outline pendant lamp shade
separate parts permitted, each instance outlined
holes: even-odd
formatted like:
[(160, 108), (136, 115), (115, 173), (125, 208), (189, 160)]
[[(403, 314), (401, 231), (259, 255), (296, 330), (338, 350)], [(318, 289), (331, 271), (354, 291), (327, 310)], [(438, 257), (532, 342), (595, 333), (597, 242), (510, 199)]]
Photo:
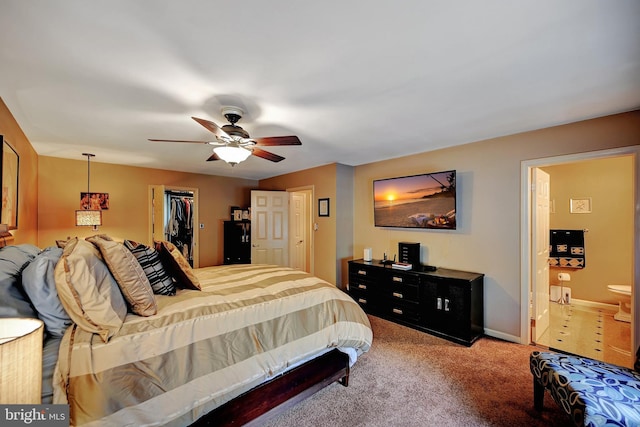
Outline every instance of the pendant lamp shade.
[(96, 227), (102, 225), (102, 211), (98, 210), (76, 210), (76, 226), (92, 226)]

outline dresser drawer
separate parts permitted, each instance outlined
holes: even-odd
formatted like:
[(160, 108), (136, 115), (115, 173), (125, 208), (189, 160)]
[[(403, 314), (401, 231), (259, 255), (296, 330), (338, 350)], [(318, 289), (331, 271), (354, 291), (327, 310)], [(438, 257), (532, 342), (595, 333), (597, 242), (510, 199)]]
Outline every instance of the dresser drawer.
[(362, 307), (366, 310), (367, 308), (371, 309), (376, 305), (374, 302), (374, 297), (371, 293), (357, 287), (350, 283), (349, 288), (349, 294), (353, 299), (355, 301)]
[(392, 301), (406, 301), (415, 303), (419, 303), (419, 290), (418, 286), (412, 285), (402, 285), (394, 284), (390, 286), (385, 288), (385, 295)]
[(391, 270), (387, 270), (389, 271), (387, 279), (389, 283), (398, 284), (409, 284), (417, 286), (419, 284), (420, 280), (419, 276), (414, 274), (401, 273)]
[(368, 266), (352, 266), (349, 270), (349, 274), (350, 280), (366, 281), (370, 282), (374, 282), (379, 281), (379, 274), (380, 273)]
[(420, 312), (418, 304), (408, 303), (403, 304), (396, 301), (394, 302), (390, 302), (384, 310), (387, 315), (400, 320), (404, 320), (410, 322), (418, 322), (420, 319)]
[(360, 280), (350, 280), (349, 286), (349, 290), (357, 290), (363, 292), (373, 291), (375, 285), (371, 282), (364, 281)]

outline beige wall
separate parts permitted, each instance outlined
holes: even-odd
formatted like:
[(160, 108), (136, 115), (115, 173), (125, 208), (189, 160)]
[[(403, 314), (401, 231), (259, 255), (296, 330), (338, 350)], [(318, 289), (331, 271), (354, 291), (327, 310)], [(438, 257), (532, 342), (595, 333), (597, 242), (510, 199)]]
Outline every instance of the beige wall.
[[(558, 284), (558, 272), (568, 272), (571, 276), (571, 281), (563, 285), (571, 288), (571, 295), (574, 299), (617, 304), (615, 296), (607, 290), (607, 284), (622, 284), (631, 285), (633, 281), (634, 181), (634, 165), (632, 156), (625, 156), (544, 167), (544, 171), (550, 174), (551, 184), (551, 200), (555, 208), (550, 215), (550, 228), (555, 229), (586, 229), (585, 240), (585, 251), (586, 265), (585, 269), (550, 269), (550, 284)], [(592, 198), (592, 214), (571, 214), (569, 200), (573, 198)]]
[(354, 239), (353, 224), (357, 220), (354, 216), (354, 167), (338, 164), (336, 167), (336, 207), (333, 213), (336, 217), (336, 278), (338, 286), (345, 290), (348, 282), (348, 261), (352, 259)]
[[(334, 284), (338, 283), (336, 263), (338, 258), (336, 252), (337, 241), (336, 202), (336, 184), (338, 175), (337, 171), (338, 165), (332, 164), (270, 178), (260, 181), (260, 190), (285, 190), (298, 187), (313, 186), (314, 190), (313, 212), (314, 222), (318, 224), (318, 228), (314, 233), (314, 271), (315, 275)], [(317, 217), (318, 198), (330, 198), (330, 217)]]
[[(103, 224), (98, 231), (115, 237), (148, 242), (149, 212), (148, 187), (153, 184), (161, 184), (168, 186), (199, 188), (199, 221), (205, 228), (199, 229), (200, 253), (200, 267), (223, 263), (223, 228), (222, 221), (230, 218), (230, 206), (248, 206), (250, 202), (250, 191), (257, 187), (257, 181), (250, 180), (188, 173), (101, 163), (98, 157), (91, 161), (90, 191), (109, 193), (110, 209), (103, 212)], [(43, 247), (55, 244), (55, 240), (73, 236), (85, 237), (96, 233), (89, 227), (76, 227), (74, 213), (79, 206), (80, 192), (87, 192), (87, 160), (79, 153), (79, 161), (43, 156), (39, 157), (38, 180), (39, 195), (38, 224), (39, 233), (38, 246)]]
[[(521, 161), (638, 144), (640, 140), (640, 111), (627, 113), (482, 141), (355, 167), (354, 206), (354, 223), (354, 258), (361, 258), (364, 247), (372, 247), (376, 258), (380, 258), (384, 252), (397, 253), (398, 241), (420, 242), (422, 247), (421, 262), (449, 268), (485, 273), (484, 302), (485, 329), (492, 335), (511, 339), (520, 337), (521, 311), (528, 307), (521, 307), (520, 256), (521, 189), (520, 184)], [(375, 228), (373, 222), (372, 179), (446, 170), (457, 169), (458, 229), (454, 231), (433, 230), (409, 231), (398, 229)]]
[(37, 224), (38, 218), (37, 206), (38, 200), (37, 172), (38, 166), (38, 156), (11, 113), (0, 97), (0, 133), (9, 144), (15, 149), (19, 156), (18, 201), (18, 229), (10, 231), (15, 237), (12, 243), (17, 244), (24, 243), (37, 244), (38, 234)]

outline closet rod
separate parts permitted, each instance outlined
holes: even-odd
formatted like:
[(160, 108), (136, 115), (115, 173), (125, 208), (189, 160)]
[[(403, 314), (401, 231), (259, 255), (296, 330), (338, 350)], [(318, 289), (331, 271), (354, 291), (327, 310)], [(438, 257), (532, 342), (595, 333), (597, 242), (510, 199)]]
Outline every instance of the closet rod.
[(171, 196), (184, 197), (193, 197), (195, 193), (191, 192), (185, 192), (169, 190), (166, 190), (165, 193)]

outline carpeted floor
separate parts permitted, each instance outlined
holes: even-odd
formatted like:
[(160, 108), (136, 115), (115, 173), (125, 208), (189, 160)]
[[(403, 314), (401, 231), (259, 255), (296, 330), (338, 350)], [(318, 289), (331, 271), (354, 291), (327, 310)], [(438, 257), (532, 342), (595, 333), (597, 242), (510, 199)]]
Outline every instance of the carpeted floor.
[(370, 351), (361, 357), (352, 369), (348, 387), (332, 384), (284, 413), (268, 421), (265, 426), (275, 427), (332, 426), (366, 427), (411, 426), (571, 426), (569, 419), (558, 407), (549, 395), (545, 395), (545, 409), (540, 415), (533, 408), (532, 376), (529, 370), (529, 355), (535, 348), (490, 338), (482, 338), (469, 348), (390, 322), (369, 316), (375, 337)]

